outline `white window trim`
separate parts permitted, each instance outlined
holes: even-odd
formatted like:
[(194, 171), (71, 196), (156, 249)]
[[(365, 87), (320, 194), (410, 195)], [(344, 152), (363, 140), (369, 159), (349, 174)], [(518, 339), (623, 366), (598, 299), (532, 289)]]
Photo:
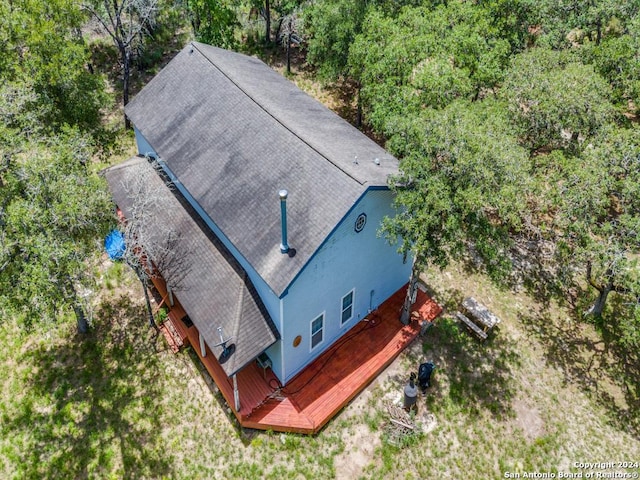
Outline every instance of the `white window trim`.
[[(325, 339), (324, 331), (325, 327), (325, 313), (324, 311), (320, 314), (315, 316), (310, 322), (310, 327), (309, 333), (310, 331), (310, 338), (309, 336), (310, 341), (309, 346), (310, 347), (309, 351), (311, 352), (315, 351), (318, 347), (324, 343)], [(322, 338), (320, 342), (313, 346), (313, 324), (318, 318), (322, 318), (322, 326), (320, 331), (322, 332)]]
[[(341, 297), (340, 304), (339, 309), (340, 307), (340, 317), (341, 327), (346, 325), (348, 323), (354, 318), (355, 308), (355, 288), (354, 288)], [(347, 319), (343, 321), (342, 317), (345, 309), (343, 307), (343, 300), (350, 294), (352, 295), (351, 304), (351, 316)]]

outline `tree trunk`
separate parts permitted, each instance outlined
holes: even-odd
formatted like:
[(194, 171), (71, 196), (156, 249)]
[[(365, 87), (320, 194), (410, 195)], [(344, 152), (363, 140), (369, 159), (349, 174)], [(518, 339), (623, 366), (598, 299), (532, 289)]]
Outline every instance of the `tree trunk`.
[(291, 74), (291, 64), (290, 60), (291, 42), (291, 28), (289, 28), (289, 32), (287, 35), (287, 43), (286, 54), (287, 74)]
[[(129, 49), (124, 48), (123, 55), (123, 105), (126, 106), (129, 101), (129, 91), (130, 71), (130, 67), (131, 57)], [(131, 124), (125, 112), (124, 116), (125, 124), (125, 129), (131, 129)]]
[(66, 281), (62, 291), (67, 295), (68, 298), (72, 299), (73, 308), (77, 322), (77, 332), (80, 334), (86, 334), (90, 328), (83, 308), (78, 299), (78, 294), (73, 281), (70, 275), (65, 275)]
[(593, 314), (594, 316), (598, 317), (602, 316), (603, 311), (606, 303), (607, 298), (609, 294), (613, 289), (613, 285), (610, 283), (603, 288), (599, 289), (599, 293), (594, 305), (590, 308), (589, 313)]
[(607, 283), (598, 285), (592, 276), (592, 265), (590, 261), (588, 261), (586, 267), (586, 275), (588, 283), (599, 292), (598, 297), (595, 302), (589, 310), (587, 310), (586, 314), (592, 314), (597, 317), (600, 317), (603, 313), (607, 298), (610, 292), (615, 291), (624, 292), (624, 289), (617, 289), (614, 283), (614, 276), (612, 270), (607, 270), (606, 275)]
[(356, 122), (356, 126), (359, 130), (362, 126), (362, 108), (361, 95), (360, 90), (361, 92), (361, 87), (359, 83), (358, 82), (356, 94), (357, 96), (357, 107)]
[(405, 325), (408, 325), (410, 322), (411, 306), (413, 305), (418, 283), (419, 273), (417, 270), (417, 263), (414, 257), (410, 280), (401, 313), (400, 322)]
[(89, 326), (84, 310), (80, 304), (76, 303), (73, 307), (77, 322), (77, 332), (80, 334), (85, 334), (89, 331)]
[(157, 324), (155, 323), (152, 306), (151, 305), (149, 294), (146, 282), (143, 276), (140, 272), (139, 269), (130, 265), (135, 272), (142, 285), (145, 298), (146, 306), (148, 314), (149, 325), (157, 331), (159, 330)]
[(265, 34), (265, 43), (268, 44), (271, 42), (270, 30), (271, 28), (270, 4), (270, 0), (265, 0), (265, 21), (266, 25)]
[(149, 319), (149, 325), (157, 331), (158, 327), (154, 319), (153, 312), (151, 304), (148, 290), (147, 286), (146, 286), (143, 281), (143, 288)]

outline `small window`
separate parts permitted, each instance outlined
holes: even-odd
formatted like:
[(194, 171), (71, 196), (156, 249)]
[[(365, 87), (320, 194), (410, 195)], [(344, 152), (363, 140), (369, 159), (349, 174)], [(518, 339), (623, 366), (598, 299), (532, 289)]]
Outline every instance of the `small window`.
[(343, 325), (349, 321), (353, 316), (353, 311), (354, 289), (342, 298), (341, 305), (341, 325)]
[(323, 341), (324, 313), (311, 322), (311, 348), (312, 350)]

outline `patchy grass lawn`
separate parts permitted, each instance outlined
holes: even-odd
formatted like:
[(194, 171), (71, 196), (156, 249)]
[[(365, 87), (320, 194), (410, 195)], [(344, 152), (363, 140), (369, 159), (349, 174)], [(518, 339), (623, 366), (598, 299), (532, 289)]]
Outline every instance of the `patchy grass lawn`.
[[(444, 273), (424, 276), (437, 298), (452, 311), (462, 296), (473, 294), (503, 319), (499, 329), (485, 344), (479, 343), (446, 314), (316, 437), (239, 430), (219, 394), (187, 350), (175, 356), (146, 324), (141, 291), (127, 270), (111, 265), (103, 279), (100, 303), (93, 311), (93, 332), (82, 339), (75, 334), (73, 319), (67, 323), (21, 335), (10, 321), (0, 325), (0, 478), (219, 478), (223, 479), (298, 478), (504, 478), (505, 472), (579, 472), (572, 462), (640, 461), (640, 441), (625, 419), (638, 415), (625, 404), (622, 387), (607, 374), (606, 361), (591, 359), (601, 351), (585, 345), (582, 351), (570, 342), (574, 334), (560, 308), (543, 309), (525, 296), (496, 290), (483, 279), (452, 268)], [(383, 426), (387, 420), (385, 402), (398, 400), (409, 373), (427, 358), (437, 364), (431, 389), (419, 401), (418, 421), (428, 413), (432, 423), (427, 431), (410, 438), (403, 449), (387, 444)], [(586, 381), (588, 364), (603, 367)], [(567, 346), (563, 357), (560, 345)]]

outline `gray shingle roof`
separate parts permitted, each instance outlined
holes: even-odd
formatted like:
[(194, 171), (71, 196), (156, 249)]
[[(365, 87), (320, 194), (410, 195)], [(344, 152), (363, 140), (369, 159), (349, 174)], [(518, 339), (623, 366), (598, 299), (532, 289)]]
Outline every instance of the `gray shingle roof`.
[(174, 188), (170, 189), (145, 159), (137, 157), (107, 170), (105, 174), (115, 201), (127, 217), (134, 203), (134, 193), (132, 186), (136, 178), (144, 177), (150, 189), (159, 200), (147, 206), (147, 214), (154, 220), (148, 224), (157, 229), (154, 233), (162, 235), (172, 230), (181, 233), (176, 250), (184, 253), (184, 261), (190, 266), (176, 295), (187, 313), (214, 353), (220, 356), (222, 347), (213, 348), (220, 340), (217, 328), (222, 327), (225, 337), (233, 337), (231, 343), (236, 344), (236, 350), (222, 366), (228, 376), (236, 372), (276, 341), (277, 333), (272, 321), (245, 273), (233, 257), (202, 223), (197, 222), (197, 215), (188, 211), (189, 207)]
[[(397, 171), (397, 160), (360, 132), (257, 59), (194, 42), (181, 51), (126, 107), (126, 113), (195, 200), (278, 295), (282, 293), (333, 229), (363, 193), (371, 186), (385, 186), (388, 175)], [(280, 253), (280, 209), (278, 195), (280, 189), (288, 189), (288, 244), (297, 251), (293, 258)]]

